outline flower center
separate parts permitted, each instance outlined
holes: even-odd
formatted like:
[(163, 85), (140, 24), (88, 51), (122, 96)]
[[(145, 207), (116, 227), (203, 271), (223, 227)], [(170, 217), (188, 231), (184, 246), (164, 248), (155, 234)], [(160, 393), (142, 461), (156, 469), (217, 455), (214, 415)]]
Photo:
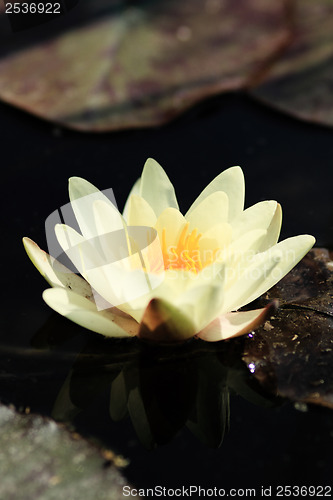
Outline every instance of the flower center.
[(177, 244), (168, 248), (166, 245), (166, 229), (163, 227), (162, 234), (162, 251), (165, 269), (183, 269), (192, 271), (196, 273), (200, 271), (206, 266), (212, 263), (215, 257), (216, 253), (219, 249), (215, 249), (214, 251), (210, 252), (206, 259), (202, 257), (199, 247), (199, 242), (202, 235), (197, 229), (195, 229), (189, 233), (189, 222), (184, 227), (179, 237)]

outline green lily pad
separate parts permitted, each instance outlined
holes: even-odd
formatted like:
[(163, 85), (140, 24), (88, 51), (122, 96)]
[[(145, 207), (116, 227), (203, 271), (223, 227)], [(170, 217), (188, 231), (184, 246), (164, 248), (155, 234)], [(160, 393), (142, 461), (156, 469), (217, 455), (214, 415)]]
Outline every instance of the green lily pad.
[(329, 125), (333, 125), (333, 101), (332, 96), (333, 74), (333, 4), (331, 0), (301, 0), (303, 1), (291, 3), (290, 22), (293, 34), (292, 41), (287, 49), (282, 55), (268, 70), (261, 85), (252, 90), (252, 95), (269, 104), (281, 110), (308, 121)]
[(123, 498), (123, 487), (127, 484), (116, 466), (125, 466), (125, 460), (110, 451), (101, 449), (85, 440), (77, 434), (71, 433), (62, 425), (57, 424), (52, 420), (36, 415), (25, 415), (17, 413), (11, 408), (0, 405), (0, 498), (4, 499), (27, 500), (52, 500), (63, 498), (74, 500), (96, 499), (103, 500), (115, 500)]
[(268, 292), (259, 302), (264, 303), (272, 298), (279, 298), (281, 307), (274, 316), (268, 321), (251, 337), (246, 340), (243, 357), (250, 370), (265, 388), (277, 395), (285, 397), (300, 403), (314, 403), (333, 408), (333, 254), (325, 249), (313, 249), (307, 255), (285, 278)]
[(6, 55), (0, 62), (0, 99), (41, 117), (72, 128), (89, 131), (101, 131), (161, 124), (171, 119), (204, 97), (223, 91), (228, 91), (247, 87), (253, 79), (282, 48), (289, 37), (283, 1), (241, 0), (183, 0), (153, 1), (138, 2), (94, 0), (83, 0), (68, 15), (63, 32), (52, 35), (52, 30), (59, 29), (59, 24), (46, 23), (50, 34), (47, 39), (26, 48), (30, 33), (26, 32), (24, 47), (13, 52), (9, 42)]

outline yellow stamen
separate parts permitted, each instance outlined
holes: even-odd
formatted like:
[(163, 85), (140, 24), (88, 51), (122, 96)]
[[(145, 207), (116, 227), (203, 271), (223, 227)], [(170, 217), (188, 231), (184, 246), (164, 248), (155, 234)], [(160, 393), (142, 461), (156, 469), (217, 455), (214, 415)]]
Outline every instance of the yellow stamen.
[(174, 246), (167, 248), (166, 241), (166, 229), (163, 227), (162, 234), (162, 251), (165, 269), (182, 269), (189, 270), (195, 273), (197, 273), (214, 261), (218, 248), (214, 250), (210, 256), (202, 262), (202, 258), (200, 253), (199, 242), (202, 236), (202, 233), (198, 233), (197, 227), (189, 233), (188, 231), (189, 227), (189, 223), (186, 223), (182, 230), (177, 242)]

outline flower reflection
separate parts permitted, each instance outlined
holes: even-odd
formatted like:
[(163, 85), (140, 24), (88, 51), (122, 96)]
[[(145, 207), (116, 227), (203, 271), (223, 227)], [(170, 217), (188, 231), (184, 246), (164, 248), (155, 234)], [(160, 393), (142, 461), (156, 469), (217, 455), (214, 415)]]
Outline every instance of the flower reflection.
[(148, 450), (171, 441), (182, 428), (186, 427), (202, 442), (211, 447), (219, 447), (229, 426), (230, 407), (229, 394), (235, 392), (256, 404), (271, 405), (275, 402), (264, 393), (241, 360), (241, 344), (219, 346), (202, 342), (191, 342), (181, 348), (148, 346), (138, 342), (126, 346), (121, 342), (115, 340), (111, 354), (105, 353), (105, 342), (90, 341), (78, 356), (54, 404), (53, 417), (58, 420), (67, 421), (74, 420), (77, 414), (93, 405), (97, 395), (106, 390), (110, 391), (109, 415), (113, 421), (119, 421), (129, 416), (139, 440)]

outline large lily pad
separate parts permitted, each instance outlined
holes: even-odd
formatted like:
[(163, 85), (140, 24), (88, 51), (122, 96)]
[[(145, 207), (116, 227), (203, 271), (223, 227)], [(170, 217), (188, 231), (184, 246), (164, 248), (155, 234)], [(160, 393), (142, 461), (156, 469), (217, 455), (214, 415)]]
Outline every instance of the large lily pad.
[(309, 121), (333, 126), (333, 101), (332, 97), (333, 75), (333, 4), (331, 0), (323, 0), (317, 1), (307, 0), (293, 2), (290, 20), (294, 39), (282, 56), (270, 68), (262, 84), (251, 92), (254, 96), (282, 110)]
[[(72, 20), (63, 32), (52, 38), (52, 27), (49, 23), (50, 38), (27, 49), (11, 52), (0, 61), (0, 98), (5, 101), (46, 119), (77, 129), (99, 131), (160, 124), (175, 116), (203, 97), (217, 92), (247, 87), (253, 79), (281, 49), (289, 38), (289, 31), (286, 24), (285, 3), (281, 0), (264, 1), (260, 0), (183, 0), (161, 0), (130, 3), (126, 1), (108, 2), (107, 8), (105, 0), (82, 0), (67, 18)], [(75, 11), (80, 23), (75, 22)], [(27, 33), (25, 43), (30, 39)]]
[(124, 465), (124, 460), (107, 450), (101, 450), (84, 440), (77, 434), (71, 433), (64, 427), (49, 419), (34, 415), (22, 415), (5, 406), (0, 405), (0, 498), (8, 500), (12, 499), (19, 500), (55, 500), (61, 498), (76, 500), (94, 499), (103, 500), (115, 500), (123, 498), (123, 487), (127, 484), (114, 464)]
[(256, 332), (254, 336), (250, 336), (246, 341), (243, 357), (251, 371), (266, 389), (297, 402), (306, 403), (315, 403), (333, 408), (333, 254), (324, 249), (312, 249), (299, 265), (261, 299), (263, 303), (273, 297), (280, 299), (281, 307), (277, 313)]

